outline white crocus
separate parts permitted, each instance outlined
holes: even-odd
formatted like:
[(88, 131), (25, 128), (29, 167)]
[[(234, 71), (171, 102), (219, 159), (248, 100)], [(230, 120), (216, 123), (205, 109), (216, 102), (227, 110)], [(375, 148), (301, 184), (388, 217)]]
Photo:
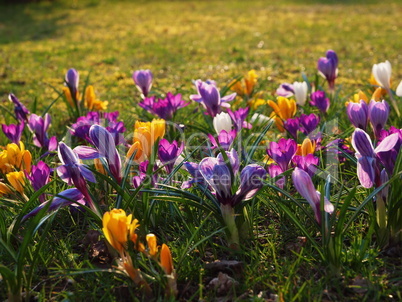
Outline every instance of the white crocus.
[(306, 82), (304, 81), (302, 82), (294, 82), (293, 85), (294, 93), (297, 105), (304, 106), (307, 98), (307, 93), (308, 87)]
[(396, 90), (396, 95), (400, 97), (402, 97), (402, 81), (401, 81), (398, 86)]
[(386, 61), (378, 64), (374, 64), (373, 67), (372, 72), (376, 81), (377, 81), (379, 85), (387, 90), (391, 89), (390, 88), (390, 84), (392, 69), (391, 64), (388, 60)]
[(223, 130), (224, 130), (229, 133), (232, 129), (233, 124), (230, 115), (227, 113), (223, 112), (221, 113), (216, 115), (213, 120), (213, 125), (216, 132), (219, 136), (219, 133)]

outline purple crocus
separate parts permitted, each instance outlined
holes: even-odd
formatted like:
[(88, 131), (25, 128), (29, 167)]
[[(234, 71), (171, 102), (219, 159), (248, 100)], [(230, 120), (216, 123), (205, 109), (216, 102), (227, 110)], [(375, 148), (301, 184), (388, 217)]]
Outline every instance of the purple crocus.
[(299, 117), (294, 117), (294, 118), (290, 118), (285, 121), (284, 123), (284, 127), (287, 132), (295, 139), (297, 139), (297, 133), (300, 127)]
[(237, 132), (241, 131), (242, 128), (251, 129), (252, 127), (252, 125), (244, 120), (248, 117), (247, 116), (249, 111), (249, 107), (245, 108), (240, 108), (236, 111), (234, 111), (234, 112), (229, 109), (228, 108), (228, 112), (234, 124), (235, 129)]
[(289, 164), (295, 154), (297, 150), (297, 143), (292, 139), (288, 139), (282, 138), (277, 142), (279, 143), (274, 142), (270, 142), (269, 147), (268, 149), (267, 147), (267, 152), (268, 156), (274, 160), (284, 173), (288, 168)]
[(211, 150), (216, 148), (221, 147), (226, 151), (227, 151), (229, 150), (236, 136), (236, 130), (232, 129), (229, 133), (225, 130), (221, 131), (218, 136), (218, 140), (215, 139), (213, 135), (209, 134), (208, 135), (209, 138), (212, 144)]
[[(308, 173), (301, 169), (296, 167), (292, 174), (292, 178), (294, 186), (301, 196), (307, 200), (315, 213), (315, 217), (318, 223), (321, 224), (321, 212), (320, 208), (321, 200), (321, 196), (320, 192), (316, 190), (313, 183), (311, 178)], [(334, 210), (334, 207), (330, 201), (324, 196), (324, 211), (330, 214), (332, 214)]]
[[(26, 173), (27, 180), (28, 178), (34, 190), (37, 191), (39, 190), (45, 185), (49, 182), (50, 170), (50, 169), (46, 163), (42, 161), (39, 161), (37, 165), (33, 165), (31, 169), (31, 173), (29, 174)], [(41, 194), (39, 198), (39, 199), (42, 204), (45, 200), (45, 195)]]
[(371, 100), (368, 109), (368, 116), (371, 124), (374, 130), (374, 131), (376, 138), (380, 138), (381, 130), (385, 128), (384, 127), (388, 119), (389, 113), (390, 113), (390, 109), (388, 104), (384, 99), (380, 102), (376, 102), (375, 100)]
[(356, 152), (355, 155), (358, 161), (357, 164), (357, 175), (362, 186), (366, 188), (371, 188), (376, 182), (379, 178), (379, 170), (377, 164), (377, 160), (378, 156), (381, 152), (385, 152), (389, 151), (394, 148), (397, 143), (398, 143), (399, 137), (397, 133), (392, 134), (379, 143), (375, 150), (371, 141), (370, 137), (364, 130), (357, 128), (353, 134), (352, 139), (352, 144)]
[(76, 105), (78, 101), (77, 99), (78, 91), (79, 79), (79, 75), (78, 71), (73, 68), (72, 68), (68, 70), (65, 77), (65, 83), (69, 89), (71, 94), (71, 96)]
[(18, 124), (11, 124), (7, 126), (8, 125), (4, 124), (2, 126), (3, 133), (7, 136), (6, 137), (11, 140), (11, 142), (17, 144), (18, 146), (21, 139), (21, 136), (25, 126), (24, 121), (20, 121), (22, 122)]
[(156, 96), (146, 98), (139, 103), (139, 106), (143, 108), (152, 114), (156, 115), (160, 118), (167, 120), (171, 120), (175, 112), (179, 109), (188, 106), (191, 102), (185, 102), (182, 98), (182, 94), (173, 95), (172, 93), (168, 92), (165, 99), (159, 99), (156, 101)]
[[(279, 166), (275, 164), (270, 164), (267, 169), (269, 174), (271, 178), (275, 178), (284, 172)], [(275, 184), (280, 188), (283, 189), (285, 184), (285, 177), (282, 177), (278, 179)]]
[(350, 121), (353, 125), (355, 128), (359, 128), (365, 130), (366, 130), (367, 125), (368, 121), (368, 107), (364, 100), (360, 100), (360, 102), (359, 103), (349, 102), (348, 106), (347, 107), (347, 114)]
[(308, 173), (310, 177), (314, 177), (313, 176), (317, 169), (316, 166), (317, 166), (319, 162), (319, 158), (315, 156), (312, 154), (307, 154), (306, 156), (296, 155), (294, 156), (292, 160), (296, 167), (300, 168)]
[(190, 188), (193, 184), (199, 184), (205, 187), (209, 185), (205, 182), (205, 181), (199, 169), (199, 165), (198, 163), (190, 162), (185, 162), (183, 165), (190, 174), (192, 177), (187, 181), (183, 182), (181, 188), (184, 189)]
[(57, 146), (57, 141), (55, 135), (49, 139), (47, 135), (47, 131), (51, 122), (50, 115), (47, 113), (44, 118), (35, 114), (31, 114), (29, 118), (29, 125), (28, 123), (29, 128), (34, 135), (33, 138), (34, 145), (41, 148), (47, 148), (49, 152), (56, 150)]
[(299, 121), (301, 125), (300, 130), (306, 135), (308, 135), (316, 129), (319, 123), (320, 119), (320, 117), (313, 113), (309, 114), (311, 115), (302, 114), (299, 119)]
[(158, 174), (154, 172), (158, 171), (158, 166), (154, 163), (153, 172), (150, 178), (147, 177), (147, 173), (149, 162), (148, 160), (142, 162), (139, 166), (139, 170), (138, 175), (134, 176), (132, 179), (133, 186), (134, 188), (138, 188), (141, 184), (143, 185), (147, 185), (147, 182), (150, 181), (150, 187), (155, 187), (158, 181)]
[(165, 166), (167, 173), (169, 174), (173, 171), (174, 165), (177, 159), (182, 152), (184, 147), (183, 141), (180, 146), (178, 146), (178, 142), (174, 140), (171, 145), (168, 140), (164, 139), (161, 139), (159, 143), (158, 152), (158, 156), (161, 161)]
[(310, 105), (317, 107), (323, 114), (326, 114), (328, 110), (330, 105), (330, 101), (329, 98), (327, 98), (324, 91), (322, 91), (318, 90), (311, 94), (310, 96), (311, 102), (310, 100)]
[(69, 147), (64, 143), (60, 141), (58, 148), (58, 156), (62, 164), (61, 166), (57, 167), (57, 173), (61, 179), (69, 185), (73, 185), (82, 193), (86, 200), (89, 204), (92, 210), (97, 212), (88, 192), (85, 180), (95, 183), (96, 181), (94, 176), (90, 170), (83, 164), (81, 164), (77, 154)]
[(9, 96), (9, 100), (14, 103), (14, 109), (15, 115), (17, 120), (23, 122), (21, 121), (27, 122), (28, 120), (28, 114), (30, 114), (30, 113), (26, 107), (22, 104), (14, 94), (10, 93)]
[(318, 60), (317, 67), (318, 71), (325, 77), (329, 85), (330, 90), (333, 91), (338, 70), (338, 58), (336, 53), (332, 50), (328, 50), (326, 53), (326, 57), (322, 57)]
[(227, 96), (221, 98), (218, 89), (214, 83), (209, 84), (208, 82), (204, 82), (200, 80), (195, 81), (195, 85), (197, 89), (198, 95), (190, 95), (190, 99), (199, 103), (207, 110), (207, 114), (214, 118), (221, 111), (221, 107), (228, 108), (231, 106), (228, 103), (236, 97), (236, 93), (233, 93)]
[(276, 94), (279, 96), (285, 97), (287, 98), (291, 97), (294, 93), (294, 89), (292, 84), (288, 83), (284, 83), (279, 86), (280, 87), (276, 90)]
[(382, 130), (380, 136), (378, 143), (380, 143), (389, 136), (396, 133), (399, 137), (398, 141), (392, 149), (386, 152), (382, 152), (378, 154), (378, 156), (381, 162), (389, 175), (393, 175), (394, 171), (395, 164), (402, 145), (402, 129), (398, 129), (393, 126), (391, 126), (389, 130), (390, 131)]
[(151, 71), (147, 69), (148, 70), (138, 70), (133, 73), (133, 79), (135, 84), (138, 89), (144, 96), (145, 97), (147, 97), (152, 87), (153, 75)]
[(73, 150), (78, 154), (79, 158), (84, 160), (89, 159), (93, 159), (103, 157), (105, 158), (109, 168), (111, 174), (120, 185), (121, 181), (121, 161), (119, 153), (117, 151), (115, 144), (114, 139), (111, 133), (103, 127), (99, 125), (92, 125), (89, 131), (89, 135), (96, 149), (90, 147), (84, 146), (78, 146)]
[(48, 212), (56, 210), (62, 207), (65, 207), (70, 205), (77, 206), (77, 204), (85, 205), (86, 201), (81, 191), (75, 188), (71, 188), (61, 192), (51, 199), (51, 200), (44, 202), (33, 210), (23, 217), (22, 221), (23, 221), (37, 214), (51, 201), (50, 207), (49, 205)]

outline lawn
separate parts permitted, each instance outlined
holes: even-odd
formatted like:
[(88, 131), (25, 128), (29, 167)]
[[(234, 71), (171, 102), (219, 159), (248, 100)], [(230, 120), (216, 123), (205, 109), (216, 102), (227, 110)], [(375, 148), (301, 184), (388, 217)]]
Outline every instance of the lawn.
[[(369, 1), (280, 0), (266, 1), (180, 1), (54, 0), (28, 4), (0, 4), (0, 124), (10, 124), (25, 119), (14, 115), (14, 104), (8, 100), (11, 92), (32, 112), (21, 138), (38, 174), (28, 171), (22, 150), (12, 147), (5, 134), (0, 134), (0, 229), (0, 300), (81, 301), (193, 300), (204, 301), (402, 301), (401, 225), (402, 219), (401, 183), (402, 167), (402, 122), (392, 102), (401, 110), (401, 97), (394, 93), (402, 77), (402, 4), (399, 0)], [(210, 109), (208, 116), (189, 96), (197, 94), (195, 80), (215, 80), (217, 87), (203, 82), (205, 89), (217, 89), (228, 98), (233, 78), (242, 82), (250, 69), (258, 76), (253, 90), (232, 100), (232, 110), (249, 107), (247, 121), (236, 126), (236, 119), (227, 115), (234, 136), (226, 149), (224, 140), (212, 151), (210, 134), (227, 128), (227, 120), (212, 119), (221, 109)], [(120, 116), (106, 128), (92, 126), (85, 138), (70, 134), (78, 117), (89, 113), (83, 102), (69, 101), (63, 92), (66, 72), (79, 71), (79, 93), (89, 84), (93, 85), (97, 100), (108, 101), (107, 112), (118, 111)], [(150, 121), (158, 114), (145, 109), (144, 101), (133, 80), (133, 71), (146, 69), (153, 72), (153, 84), (149, 95), (165, 98), (168, 92), (182, 95), (182, 107), (163, 126), (163, 135), (156, 134), (160, 126), (139, 125), (136, 121)], [(391, 90), (369, 107), (363, 101), (355, 105), (356, 115), (347, 114), (345, 103), (361, 90), (370, 98), (374, 90), (369, 81), (373, 65), (387, 60), (392, 64)], [(297, 105), (290, 97), (278, 113), (269, 100), (276, 101), (279, 84), (308, 81), (308, 97), (316, 90), (325, 91), (330, 105), (328, 112), (307, 103)], [(330, 49), (335, 50), (339, 63), (334, 92), (317, 72), (317, 61)], [(140, 223), (130, 230), (131, 219), (119, 213), (122, 224), (112, 225), (118, 215), (114, 208), (123, 209)], [(46, 112), (51, 118), (51, 127), (39, 138), (40, 118)], [(179, 155), (199, 165), (196, 177), (189, 166), (176, 163)], [(254, 112), (277, 118), (261, 124), (252, 120)], [(279, 158), (295, 147), (290, 159), (278, 173)], [(284, 137), (288, 145), (276, 155), (272, 151)], [(222, 181), (214, 183), (216, 174), (231, 179), (229, 190)], [(293, 117), (297, 128), (294, 136), (287, 126)], [(308, 155), (316, 161), (299, 166), (298, 160), (306, 160)], [(247, 186), (257, 185), (250, 194), (241, 195)], [(53, 135), (59, 149), (50, 147)], [(150, 233), (157, 235), (157, 244), (148, 237)], [(126, 129), (118, 129), (117, 121), (123, 121)], [(382, 114), (371, 113), (377, 105)], [(47, 168), (38, 168), (41, 160)], [(228, 152), (230, 144), (236, 154)], [(258, 98), (263, 105), (255, 106)]]

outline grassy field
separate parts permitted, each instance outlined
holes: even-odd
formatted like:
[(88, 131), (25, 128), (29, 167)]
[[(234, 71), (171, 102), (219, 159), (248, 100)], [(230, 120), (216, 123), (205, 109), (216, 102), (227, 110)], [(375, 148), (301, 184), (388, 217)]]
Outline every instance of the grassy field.
[[(151, 1), (61, 0), (22, 5), (0, 5), (0, 100), (3, 107), (12, 111), (12, 104), (6, 99), (11, 91), (31, 110), (36, 99), (38, 115), (57, 97), (63, 86), (65, 72), (72, 67), (79, 71), (81, 89), (88, 75), (99, 99), (109, 101), (108, 111), (118, 110), (129, 134), (138, 116), (150, 118), (137, 104), (141, 99), (132, 79), (133, 70), (150, 69), (154, 73), (154, 93), (181, 92), (186, 100), (196, 92), (192, 80), (214, 79), (222, 87), (236, 77), (254, 68), (259, 77), (257, 87), (265, 99), (274, 99), (276, 90), (282, 82), (302, 81), (302, 72), (314, 82), (317, 61), (329, 49), (335, 49), (339, 59), (339, 76), (336, 81), (337, 96), (333, 97), (329, 114), (321, 116), (321, 126), (336, 117), (340, 128), (323, 139), (326, 143), (338, 137), (349, 138), (354, 130), (346, 115), (344, 102), (360, 89), (369, 90), (368, 82), (373, 64), (389, 60), (393, 67), (393, 90), (402, 79), (402, 4), (399, 0), (369, 1), (290, 1)], [(213, 206), (208, 195), (195, 188), (179, 191), (188, 194), (169, 200), (174, 191), (150, 189), (135, 197), (130, 185), (119, 187), (108, 177), (96, 174), (98, 182), (85, 184), (103, 212), (112, 209), (118, 196), (123, 199), (123, 208), (140, 220), (142, 237), (147, 232), (155, 232), (160, 243), (167, 243), (171, 249), (177, 274), (178, 301), (402, 301), (402, 280), (401, 245), (382, 247), (374, 226), (376, 215), (372, 201), (373, 189), (363, 189), (356, 175), (356, 161), (353, 154), (339, 165), (339, 181), (327, 188), (325, 178), (315, 177), (316, 190), (327, 190), (338, 210), (331, 216), (332, 232), (326, 233), (316, 222), (307, 202), (298, 196), (287, 170), (284, 192), (277, 188), (270, 177), (257, 197), (237, 207), (237, 223), (243, 240), (238, 251), (228, 247), (220, 210), (209, 212)], [(62, 209), (40, 221), (21, 222), (21, 216), (38, 204), (37, 197), (30, 199), (34, 191), (28, 184), (20, 200), (0, 197), (0, 274), (5, 266), (22, 274), (22, 292), (45, 301), (128, 301), (144, 299), (126, 275), (111, 273), (113, 260), (101, 235), (102, 221), (92, 213)], [(193, 102), (175, 116), (175, 122), (184, 124), (187, 137), (197, 130), (205, 134), (215, 130)], [(51, 134), (60, 142), (73, 120), (69, 118), (61, 98), (49, 111), (52, 118)], [(338, 268), (331, 265), (327, 239), (334, 235), (337, 221), (349, 222), (339, 242)], [(26, 128), (24, 143), (32, 153), (33, 165), (41, 158), (54, 168), (59, 165), (57, 156), (43, 156), (44, 150), (33, 146), (32, 136)], [(150, 276), (158, 276), (158, 267), (144, 255), (134, 261)], [(55, 173), (46, 192), (56, 194), (68, 187)], [(157, 301), (162, 299), (166, 281), (149, 277)], [(215, 288), (210, 284), (221, 270), (232, 278)], [(243, 129), (244, 139), (253, 138), (265, 128), (254, 124), (252, 130)], [(401, 121), (392, 110), (387, 126), (402, 127)], [(253, 161), (262, 162), (266, 152), (265, 146), (256, 151)], [(7, 298), (4, 275), (0, 282), (0, 301)], [(297, 113), (318, 113), (312, 106), (307, 105)], [(16, 122), (2, 110), (0, 122)], [(178, 135), (171, 127), (165, 136), (171, 140)], [(268, 131), (276, 140), (281, 135), (275, 128)], [(200, 151), (194, 156), (198, 161), (205, 155)], [(223, 267), (214, 266), (214, 261), (224, 261)], [(266, 115), (272, 110), (267, 107), (262, 110)], [(394, 184), (401, 180), (399, 175), (393, 179)], [(32, 241), (25, 240), (32, 230)], [(322, 170), (328, 168), (320, 162)], [(21, 258), (23, 247), (27, 251)]]

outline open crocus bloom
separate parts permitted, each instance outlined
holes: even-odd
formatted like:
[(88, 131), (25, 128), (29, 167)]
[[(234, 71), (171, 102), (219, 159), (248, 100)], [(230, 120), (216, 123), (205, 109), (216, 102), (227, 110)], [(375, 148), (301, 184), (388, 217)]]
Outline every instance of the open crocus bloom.
[(382, 87), (386, 89), (390, 89), (391, 77), (392, 71), (392, 67), (389, 61), (387, 59), (385, 62), (377, 63), (379, 64), (374, 64), (372, 69), (372, 73), (377, 83)]
[(148, 70), (138, 70), (133, 73), (133, 79), (136, 86), (141, 93), (146, 97), (147, 97), (149, 93), (152, 86), (153, 76), (152, 72), (151, 71), (147, 69)]

